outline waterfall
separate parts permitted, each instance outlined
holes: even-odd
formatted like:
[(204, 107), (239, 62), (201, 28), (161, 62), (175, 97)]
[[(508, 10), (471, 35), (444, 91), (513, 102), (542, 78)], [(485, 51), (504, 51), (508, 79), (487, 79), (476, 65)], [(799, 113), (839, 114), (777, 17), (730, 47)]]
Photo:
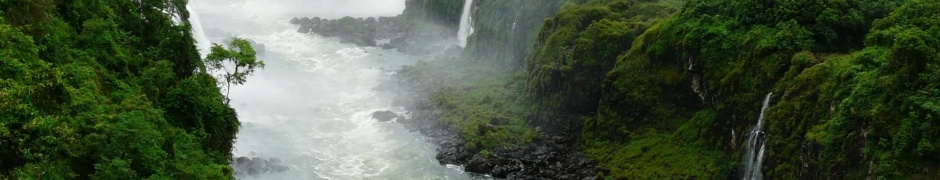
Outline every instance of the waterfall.
[(765, 143), (766, 135), (762, 128), (764, 123), (764, 114), (773, 93), (771, 91), (765, 98), (760, 113), (757, 124), (752, 129), (748, 135), (748, 137), (744, 155), (744, 162), (742, 179), (749, 180), (759, 180), (763, 178), (761, 171), (762, 160), (765, 152)]
[(518, 18), (521, 11), (524, 7), (525, 3), (523, 3), (517, 10), (515, 14), (511, 28), (512, 32), (514, 33), (517, 26)]
[(473, 31), (472, 25), (471, 9), (473, 0), (466, 0), (462, 11), (463, 11), (461, 16), (459, 28), (457, 36), (459, 43), (458, 45), (461, 47), (465, 47), (467, 43), (467, 39)]
[(515, 48), (516, 44), (515, 39), (516, 41), (515, 31), (517, 27), (518, 19), (519, 15), (521, 11), (525, 6), (525, 3), (522, 3), (522, 4), (517, 10), (513, 19), (513, 22), (511, 27), (510, 40), (510, 45), (509, 43), (510, 49), (510, 53), (512, 60), (515, 60), (516, 50)]
[(190, 13), (189, 21), (192, 27), (192, 35), (196, 42), (197, 48), (199, 50), (201, 58), (205, 58), (209, 52), (211, 47), (210, 41), (206, 37), (204, 30), (202, 26), (200, 17), (198, 12), (187, 4), (187, 8)]

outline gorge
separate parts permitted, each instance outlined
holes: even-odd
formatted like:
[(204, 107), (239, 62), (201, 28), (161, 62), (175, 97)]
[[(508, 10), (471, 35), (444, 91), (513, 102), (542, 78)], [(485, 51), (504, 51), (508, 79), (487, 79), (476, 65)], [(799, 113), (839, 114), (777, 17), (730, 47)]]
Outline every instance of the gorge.
[[(935, 179), (940, 177), (940, 26), (940, 2), (928, 0), (752, 1), (748, 0), (252, 0), (127, 1), (123, 0), (0, 0), (0, 150), (0, 179)], [(232, 79), (230, 69), (252, 65), (255, 58), (266, 64)], [(211, 64), (220, 57), (234, 60), (224, 65)]]

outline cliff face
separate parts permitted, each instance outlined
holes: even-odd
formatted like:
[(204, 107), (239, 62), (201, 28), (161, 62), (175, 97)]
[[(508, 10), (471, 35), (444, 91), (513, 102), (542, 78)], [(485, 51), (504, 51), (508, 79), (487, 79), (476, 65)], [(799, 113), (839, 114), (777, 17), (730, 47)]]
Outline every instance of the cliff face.
[[(764, 131), (760, 132), (767, 147), (760, 172), (766, 177), (787, 179), (832, 177), (852, 179), (873, 178), (914, 178), (937, 177), (940, 159), (940, 113), (937, 95), (940, 91), (940, 39), (937, 7), (940, 3), (921, 0), (896, 1), (880, 0), (825, 2), (722, 1), (718, 0), (662, 1), (617, 0), (522, 2), (520, 1), (474, 1), (474, 31), (460, 61), (503, 70), (490, 72), (500, 74), (506, 82), (502, 88), (480, 90), (489, 83), (464, 83), (452, 88), (442, 88), (437, 103), (458, 117), (445, 118), (453, 128), (468, 130), (458, 136), (482, 144), (511, 145), (489, 142), (498, 140), (487, 133), (509, 136), (515, 132), (535, 132), (540, 136), (563, 135), (576, 140), (575, 147), (598, 161), (599, 177), (638, 179), (677, 177), (709, 179), (739, 178), (745, 140), (760, 116), (763, 98), (772, 93), (765, 115)], [(490, 118), (473, 116), (476, 105), (498, 108), (508, 102), (481, 101), (461, 95), (488, 97), (494, 93), (514, 98), (509, 120), (526, 124), (512, 124), (513, 131), (485, 128)], [(546, 20), (534, 20), (546, 13), (551, 14)], [(477, 148), (470, 154), (491, 153)], [(514, 13), (529, 17), (516, 20)], [(549, 10), (528, 10), (531, 6)], [(532, 141), (513, 142), (524, 145)]]
[(430, 0), (406, 0), (406, 8), (400, 16), (402, 17), (427, 23), (437, 24), (451, 30), (455, 36), (460, 20), (461, 12), (465, 0), (442, 1)]
[(524, 65), (524, 60), (532, 48), (532, 44), (544, 21), (554, 15), (563, 4), (564, 0), (539, 0), (535, 1), (515, 0), (478, 0), (473, 2), (471, 15), (474, 34), (470, 36), (463, 57), (470, 61), (497, 66), (512, 68), (518, 68)]
[[(528, 74), (527, 85), (532, 96), (537, 98), (531, 100), (542, 109), (536, 113), (539, 119), (534, 121), (548, 127), (571, 126), (569, 121), (581, 121), (577, 119), (553, 118), (557, 115), (569, 114), (584, 115), (591, 115), (595, 113), (601, 96), (601, 86), (605, 76), (613, 68), (618, 56), (624, 53), (632, 47), (634, 39), (655, 23), (677, 10), (677, 6), (673, 4), (626, 1), (596, 2), (580, 5), (570, 5), (559, 12), (552, 18), (546, 20), (533, 45), (534, 49), (526, 59), (525, 70)], [(578, 129), (569, 129), (569, 131), (578, 131)]]
[[(647, 26), (608, 28), (596, 33), (596, 27), (616, 27), (619, 22), (604, 18), (605, 13), (578, 13), (583, 16), (600, 15), (580, 21), (548, 21), (540, 36), (543, 52), (535, 52), (529, 60), (530, 86), (536, 101), (561, 110), (553, 113), (571, 113), (584, 115), (582, 140), (587, 152), (600, 160), (602, 169), (615, 177), (637, 178), (676, 175), (717, 178), (736, 177), (745, 135), (758, 118), (762, 97), (773, 91), (772, 103), (767, 111), (767, 151), (762, 171), (768, 176), (787, 179), (830, 177), (852, 178), (883, 177), (891, 178), (936, 176), (938, 150), (935, 146), (938, 120), (932, 96), (936, 91), (937, 37), (930, 29), (938, 29), (938, 23), (926, 21), (937, 16), (933, 8), (938, 4), (925, 1), (850, 1), (839, 3), (689, 1), (677, 12)], [(590, 3), (563, 8), (555, 19), (564, 19), (566, 11), (606, 12), (602, 10), (592, 10)], [(612, 42), (597, 41), (617, 38), (618, 30), (638, 30), (638, 36)], [(670, 1), (659, 1), (636, 10), (626, 11), (618, 14), (642, 14), (652, 9), (649, 5), (669, 7)], [(612, 11), (622, 4), (643, 4), (647, 2), (616, 1), (603, 7)], [(573, 28), (567, 34), (560, 30), (559, 23)], [(591, 45), (615, 49), (588, 49)], [(584, 34), (607, 36), (592, 39)], [(692, 158), (684, 154), (693, 152), (700, 154)], [(595, 115), (591, 105), (595, 101), (597, 106)]]

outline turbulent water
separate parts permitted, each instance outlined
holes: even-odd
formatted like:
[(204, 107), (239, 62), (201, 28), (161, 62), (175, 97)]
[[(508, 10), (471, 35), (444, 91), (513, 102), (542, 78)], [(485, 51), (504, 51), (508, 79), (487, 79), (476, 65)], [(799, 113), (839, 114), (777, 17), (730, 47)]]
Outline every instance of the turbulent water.
[(769, 93), (764, 99), (757, 124), (753, 127), (748, 136), (745, 152), (742, 179), (749, 180), (759, 180), (764, 178), (761, 172), (762, 159), (764, 155), (766, 134), (763, 130), (764, 116), (765, 111), (769, 104), (770, 99), (773, 93)]
[(467, 43), (467, 39), (473, 32), (471, 12), (473, 0), (466, 0), (463, 8), (458, 31), (458, 36), (457, 38), (459, 42), (459, 47), (465, 47)]
[[(407, 130), (397, 123), (381, 123), (371, 118), (371, 113), (378, 110), (403, 111), (390, 105), (390, 96), (373, 90), (383, 78), (387, 78), (392, 71), (387, 69), (413, 63), (416, 58), (388, 50), (339, 43), (338, 39), (298, 33), (287, 21), (295, 16), (339, 17), (343, 15), (361, 16), (398, 15), (404, 7), (404, 0), (361, 0), (281, 1), (253, 0), (229, 1), (191, 1), (192, 22), (196, 35), (200, 48), (206, 48), (208, 41), (219, 43), (233, 36), (239, 36), (264, 45), (264, 49), (259, 56), (268, 66), (257, 72), (243, 86), (233, 86), (231, 90), (231, 104), (237, 111), (242, 124), (235, 143), (234, 156), (242, 156), (280, 159), (280, 164), (291, 168), (285, 172), (249, 176), (239, 175), (241, 179), (469, 179), (474, 177), (463, 172), (460, 167), (439, 165), (434, 157), (436, 145), (431, 144), (421, 135)], [(342, 12), (356, 14), (338, 14)]]

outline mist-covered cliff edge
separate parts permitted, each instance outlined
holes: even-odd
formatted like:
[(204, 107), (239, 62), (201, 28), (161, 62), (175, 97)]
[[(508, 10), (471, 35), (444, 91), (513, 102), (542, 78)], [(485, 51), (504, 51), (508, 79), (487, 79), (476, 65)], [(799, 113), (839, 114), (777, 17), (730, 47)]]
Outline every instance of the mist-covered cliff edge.
[[(478, 1), (471, 3), (473, 31), (460, 55), (446, 56), (400, 70), (393, 84), (414, 89), (411, 118), (426, 118), (426, 129), (446, 129), (454, 139), (442, 142), (442, 162), (463, 164), (482, 173), (495, 173), (499, 177), (519, 178), (529, 169), (512, 167), (537, 163), (504, 161), (493, 167), (475, 167), (486, 159), (513, 159), (515, 150), (530, 154), (544, 153), (523, 149), (556, 146), (557, 153), (591, 159), (579, 166), (591, 166), (594, 174), (573, 173), (563, 179), (597, 178), (626, 179), (688, 178), (705, 179), (753, 178), (758, 177), (792, 179), (934, 178), (940, 176), (940, 105), (940, 65), (940, 22), (940, 3), (922, 0), (890, 1), (775, 2), (771, 1), (670, 0), (650, 1), (630, 0)], [(433, 9), (443, 17), (459, 16), (461, 2), (438, 6), (430, 1), (410, 0), (404, 14), (428, 13), (419, 9)], [(456, 30), (458, 17), (431, 22)], [(549, 161), (573, 164), (566, 158), (557, 158)], [(762, 148), (753, 153), (751, 138)], [(566, 173), (550, 173), (556, 179)], [(755, 160), (757, 172), (744, 172), (753, 168)]]

